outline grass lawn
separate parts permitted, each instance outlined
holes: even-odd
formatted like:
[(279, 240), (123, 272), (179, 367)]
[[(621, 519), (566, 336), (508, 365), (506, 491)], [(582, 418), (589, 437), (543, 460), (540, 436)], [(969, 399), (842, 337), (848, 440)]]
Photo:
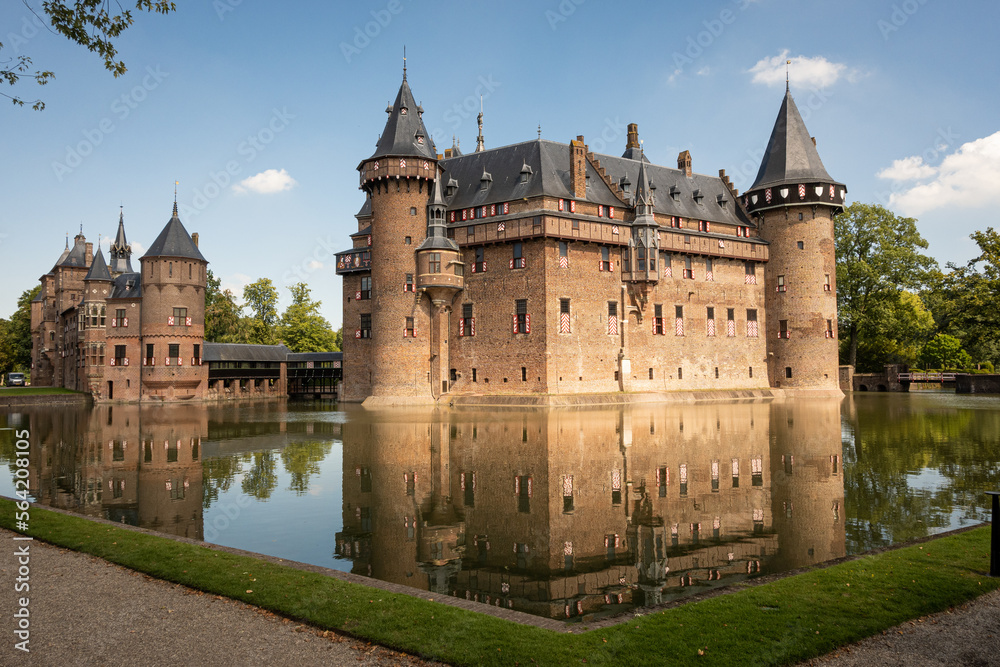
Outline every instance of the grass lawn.
[(25, 387), (0, 387), (0, 396), (42, 395), (71, 394), (81, 394), (82, 392), (75, 391), (63, 388), (55, 387), (33, 387), (27, 386)]
[[(253, 604), (288, 617), (418, 655), (458, 665), (615, 665), (626, 663), (633, 665), (784, 665), (817, 656), (916, 617), (939, 611), (1000, 587), (1000, 579), (989, 578), (990, 526), (792, 576), (759, 586), (742, 586), (732, 593), (623, 621), (616, 626), (570, 634), (530, 627), (434, 602), (426, 591), (421, 598), (390, 593), (316, 574), (32, 507), (29, 535), (61, 546), (91, 554), (153, 576)], [(12, 501), (0, 500), (0, 525), (13, 530), (15, 512)]]

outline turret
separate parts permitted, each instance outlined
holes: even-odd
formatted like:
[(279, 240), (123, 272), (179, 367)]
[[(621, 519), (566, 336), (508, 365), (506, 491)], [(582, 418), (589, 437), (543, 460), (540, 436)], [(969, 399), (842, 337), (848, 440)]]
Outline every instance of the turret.
[(132, 249), (126, 238), (122, 211), (120, 215), (117, 232), (114, 242), (111, 244), (109, 253), (111, 261), (110, 270), (112, 274), (117, 275), (133, 272), (130, 260)]
[[(432, 386), (440, 387), (432, 368), (430, 352), (432, 307), (415, 289), (415, 276), (445, 269), (445, 264), (429, 265), (438, 248), (419, 251), (429, 233), (437, 234), (432, 244), (448, 243), (444, 230), (443, 200), (428, 205), (432, 187), (438, 176), (437, 158), (433, 144), (422, 120), (423, 109), (416, 103), (408, 83), (404, 66), (403, 79), (394, 103), (386, 109), (388, 117), (374, 153), (359, 164), (361, 188), (369, 195), (371, 203), (370, 232), (366, 240), (370, 254), (369, 270), (345, 272), (345, 331), (355, 330), (353, 340), (345, 335), (345, 378), (352, 378), (344, 389), (347, 400), (357, 400), (369, 396), (432, 399)], [(438, 286), (438, 279), (424, 279), (424, 287)], [(439, 212), (441, 226), (430, 224)], [(423, 270), (418, 267), (418, 255), (425, 262)], [(441, 250), (446, 254), (454, 250), (451, 245)], [(418, 213), (427, 210), (427, 220)]]
[(654, 217), (653, 208), (654, 202), (653, 195), (646, 169), (646, 162), (640, 159), (639, 171), (634, 203), (635, 209), (635, 218), (632, 224), (632, 235), (629, 241), (628, 262), (623, 262), (623, 280), (627, 282), (642, 282), (654, 284), (658, 281), (657, 259), (659, 248), (658, 225)]
[(827, 172), (790, 93), (787, 89), (773, 129), (757, 177), (744, 196), (744, 204), (760, 229), (760, 236), (770, 244), (769, 260), (765, 266), (766, 326), (770, 382), (774, 387), (838, 392), (838, 366), (835, 250), (833, 216), (843, 209), (846, 187), (832, 179)]

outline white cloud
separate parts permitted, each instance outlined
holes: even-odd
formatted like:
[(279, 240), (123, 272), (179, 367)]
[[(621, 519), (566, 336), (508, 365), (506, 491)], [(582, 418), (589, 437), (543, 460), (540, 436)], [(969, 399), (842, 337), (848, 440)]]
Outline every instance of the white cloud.
[(254, 281), (255, 279), (245, 274), (238, 273), (228, 276), (220, 277), (220, 287), (221, 291), (230, 290), (236, 298), (237, 304), (242, 301), (243, 288)]
[(696, 71), (696, 75), (701, 76), (706, 76), (710, 74), (711, 70), (709, 66), (705, 66)]
[(269, 169), (245, 179), (233, 186), (233, 191), (238, 194), (243, 194), (250, 192), (261, 194), (271, 194), (287, 190), (293, 187), (298, 183), (284, 170)]
[(748, 72), (753, 75), (752, 82), (774, 87), (784, 84), (786, 77), (786, 61), (790, 60), (789, 70), (791, 83), (794, 87), (823, 88), (831, 86), (843, 76), (850, 82), (856, 81), (861, 74), (856, 70), (849, 69), (846, 64), (829, 62), (824, 56), (807, 57), (803, 56), (789, 57), (789, 50), (786, 49), (776, 56), (764, 58), (757, 62)]
[(315, 259), (311, 259), (308, 263), (306, 268), (310, 271), (315, 271), (323, 268), (324, 266), (323, 262)]
[(890, 167), (881, 170), (875, 175), (879, 178), (897, 181), (918, 180), (924, 179), (934, 175), (938, 171), (933, 167), (924, 163), (922, 156), (913, 156), (895, 160)]
[[(129, 243), (132, 249), (132, 259), (135, 260), (142, 256), (146, 251), (146, 247), (140, 243), (133, 241)], [(102, 236), (99, 244), (102, 250), (105, 252), (106, 260), (109, 259), (110, 251), (110, 247), (113, 241), (113, 237), (109, 236)], [(136, 265), (134, 268), (139, 269)]]
[[(946, 207), (956, 207), (971, 208), (984, 206), (995, 201), (1000, 195), (1000, 131), (991, 135), (961, 145), (954, 153), (947, 155), (937, 169), (935, 178), (927, 183), (918, 184), (891, 195), (889, 203), (908, 215), (917, 215), (930, 210)], [(915, 159), (907, 158), (903, 161)]]

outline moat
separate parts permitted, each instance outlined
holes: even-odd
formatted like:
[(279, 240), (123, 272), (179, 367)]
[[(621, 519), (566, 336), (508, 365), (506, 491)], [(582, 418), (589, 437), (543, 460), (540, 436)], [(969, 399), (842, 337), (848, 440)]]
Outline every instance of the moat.
[(91, 516), (336, 569), (553, 618), (593, 618), (660, 603), (764, 574), (805, 566), (988, 520), (987, 490), (1000, 490), (1000, 397), (916, 391), (910, 394), (853, 394), (842, 400), (640, 405), (623, 408), (372, 410), (334, 404), (279, 402), (236, 405), (119, 406), (29, 408), (0, 415), (0, 495), (13, 496), (14, 429), (31, 431), (30, 493), (37, 502)]

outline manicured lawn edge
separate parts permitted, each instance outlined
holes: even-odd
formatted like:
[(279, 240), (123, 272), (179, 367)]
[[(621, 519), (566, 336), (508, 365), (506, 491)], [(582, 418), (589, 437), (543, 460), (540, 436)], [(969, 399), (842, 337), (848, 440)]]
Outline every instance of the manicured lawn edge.
[[(728, 594), (631, 619), (611, 627), (574, 634), (536, 628), (418, 598), (344, 582), (328, 576), (32, 507), (29, 535), (53, 544), (86, 553), (149, 575), (211, 593), (237, 599), (321, 628), (339, 630), (392, 648), (457, 665), (570, 664), (784, 665), (814, 657), (917, 617), (948, 608), (1000, 587), (1000, 579), (989, 578), (989, 526), (819, 569)], [(0, 526), (14, 530), (14, 502), (0, 499)]]
[(24, 387), (0, 387), (0, 396), (34, 396), (75, 394), (83, 395), (85, 393), (58, 387), (38, 387), (26, 386)]

